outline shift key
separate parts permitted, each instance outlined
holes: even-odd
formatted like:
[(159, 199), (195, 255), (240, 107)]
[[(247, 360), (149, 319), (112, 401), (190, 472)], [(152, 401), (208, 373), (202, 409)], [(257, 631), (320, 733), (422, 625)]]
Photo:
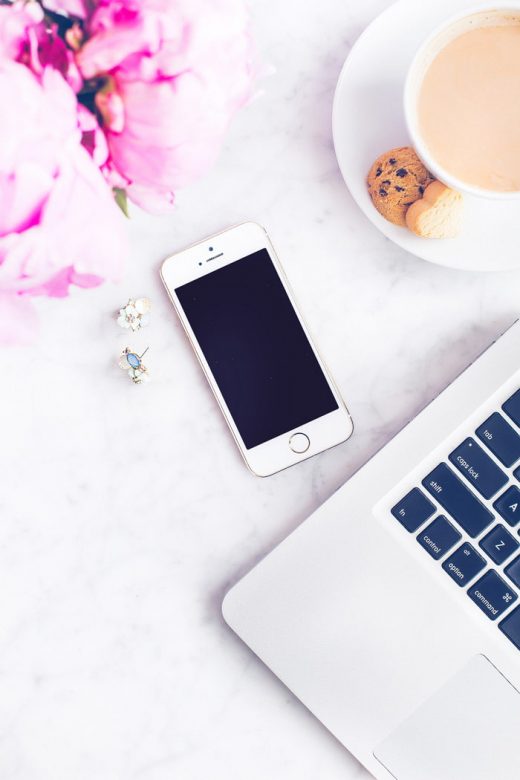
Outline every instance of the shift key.
[(466, 532), (470, 537), (475, 538), (492, 522), (494, 516), (476, 497), (445, 463), (441, 463), (421, 482), (430, 494), (434, 496), (439, 503)]

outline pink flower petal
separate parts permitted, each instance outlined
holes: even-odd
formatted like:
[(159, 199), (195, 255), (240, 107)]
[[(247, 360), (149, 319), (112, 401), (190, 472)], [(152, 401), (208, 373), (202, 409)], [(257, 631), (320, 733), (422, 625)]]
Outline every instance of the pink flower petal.
[(53, 184), (54, 176), (34, 163), (29, 162), (25, 163), (22, 162), (14, 173), (4, 174), (0, 173), (0, 202), (3, 206), (0, 210), (0, 235), (5, 235), (11, 232), (25, 230), (38, 222), (41, 209)]
[(154, 17), (144, 18), (136, 14), (111, 28), (101, 30), (87, 41), (78, 54), (77, 59), (79, 68), (85, 78), (91, 78), (97, 74), (110, 72), (128, 57), (137, 53), (146, 56), (150, 54), (160, 46), (160, 32), (154, 23)]
[(81, 0), (44, 0), (43, 4), (48, 10), (53, 11), (82, 19), (86, 18), (87, 12), (90, 2)]
[(71, 265), (60, 270), (52, 277), (40, 286), (31, 289), (31, 295), (42, 295), (59, 298), (67, 297), (69, 293), (69, 288), (71, 284), (84, 288), (91, 288), (96, 287), (102, 284), (104, 279), (97, 276), (77, 273)]
[(102, 168), (107, 162), (109, 156), (108, 147), (105, 135), (99, 126), (97, 119), (94, 114), (81, 104), (78, 104), (78, 121), (82, 134), (82, 143), (89, 153), (98, 167)]
[(33, 27), (41, 22), (43, 18), (43, 11), (41, 7), (38, 3), (25, 4), (20, 3), (16, 3), (12, 5), (0, 5), (0, 56), (12, 60), (17, 60), (21, 55), (27, 39), (28, 31)]
[(165, 190), (161, 191), (154, 187), (146, 188), (148, 187), (136, 184), (126, 185), (126, 191), (128, 196), (134, 203), (150, 213), (158, 215), (165, 215), (171, 213), (174, 207), (175, 201), (175, 194), (170, 190)]

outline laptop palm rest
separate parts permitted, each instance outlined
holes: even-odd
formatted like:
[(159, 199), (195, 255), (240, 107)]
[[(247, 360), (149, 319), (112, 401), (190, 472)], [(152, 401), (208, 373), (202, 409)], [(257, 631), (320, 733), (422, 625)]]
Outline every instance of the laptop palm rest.
[(375, 749), (374, 755), (396, 780), (499, 780), (513, 780), (520, 777), (520, 752), (518, 748), (518, 736), (520, 725), (520, 694), (483, 655), (477, 655), (458, 673), (424, 703)]

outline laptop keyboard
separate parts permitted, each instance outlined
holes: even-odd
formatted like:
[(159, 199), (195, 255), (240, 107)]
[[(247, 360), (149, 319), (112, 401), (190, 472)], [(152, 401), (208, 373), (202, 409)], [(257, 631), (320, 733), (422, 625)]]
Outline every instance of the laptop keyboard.
[[(391, 510), (392, 514), (410, 534), (414, 534), (418, 543), (432, 559), (439, 562), (442, 569), (459, 588), (466, 590), (467, 595), (487, 618), (498, 623), (498, 628), (520, 650), (520, 485), (520, 393), (519, 389), (502, 405), (501, 410), (493, 413), (448, 455), (447, 462), (440, 462), (422, 481), (420, 487), (414, 487)], [(463, 533), (471, 540), (463, 539)]]

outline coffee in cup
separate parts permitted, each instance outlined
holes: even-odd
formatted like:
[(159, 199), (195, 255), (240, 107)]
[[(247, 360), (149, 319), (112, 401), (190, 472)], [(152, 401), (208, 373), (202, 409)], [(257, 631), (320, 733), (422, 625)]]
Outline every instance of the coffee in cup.
[(480, 194), (503, 196), (520, 195), (520, 6), (518, 12), (511, 8), (482, 11), (456, 19), (431, 37), (417, 54), (407, 80), (405, 103), (409, 128), (419, 155), (438, 178), (453, 186)]

